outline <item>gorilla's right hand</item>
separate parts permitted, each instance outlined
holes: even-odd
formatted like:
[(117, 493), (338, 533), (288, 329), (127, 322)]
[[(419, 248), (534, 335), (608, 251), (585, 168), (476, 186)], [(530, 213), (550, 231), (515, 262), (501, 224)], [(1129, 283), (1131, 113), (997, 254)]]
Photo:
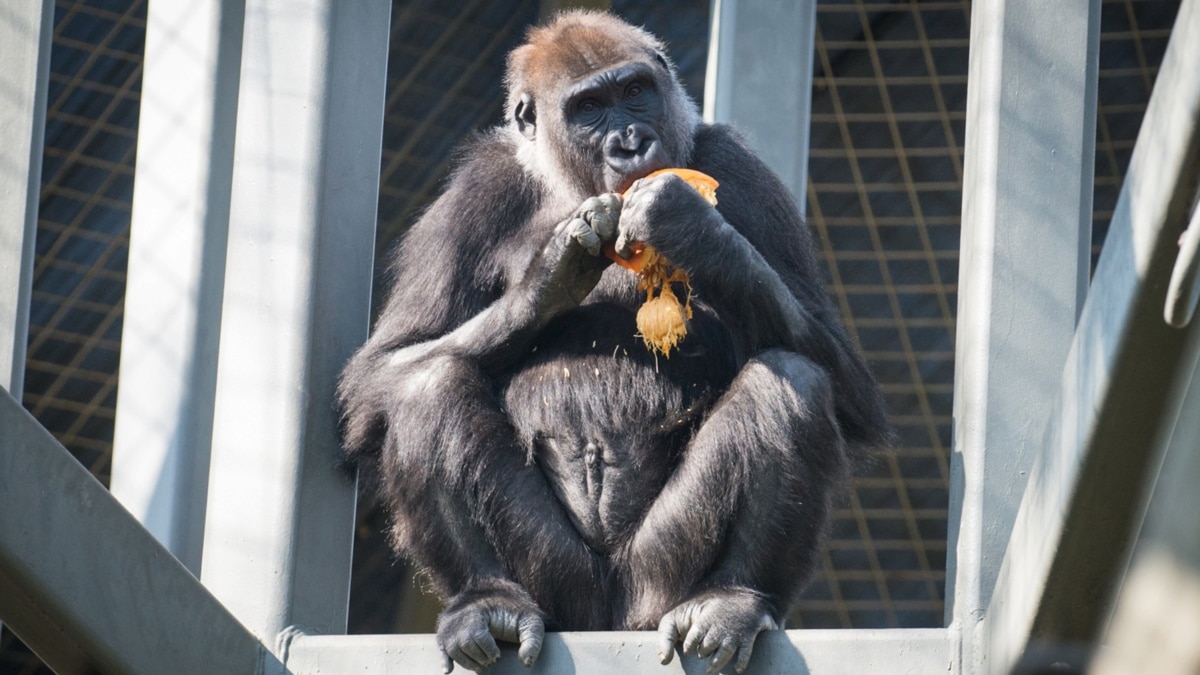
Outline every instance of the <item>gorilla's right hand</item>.
[(532, 666), (540, 653), (544, 639), (544, 622), (540, 611), (529, 596), (519, 589), (494, 588), (482, 591), (466, 591), (454, 597), (440, 615), (437, 624), (437, 642), (443, 656), (443, 673), (451, 673), (455, 663), (469, 670), (479, 672), (500, 658), (500, 650), (495, 640), (519, 643), (518, 655), (523, 665)]
[(541, 257), (541, 265), (530, 271), (539, 277), (535, 282), (539, 289), (539, 315), (546, 318), (576, 306), (592, 291), (610, 260), (600, 254), (602, 244), (616, 238), (622, 203), (621, 197), (613, 192), (586, 199), (570, 217), (558, 224)]
[(585, 200), (570, 219), (564, 224), (571, 238), (577, 242), (592, 256), (598, 255), (601, 249), (601, 243), (615, 239), (622, 206), (622, 198), (615, 193), (608, 193)]

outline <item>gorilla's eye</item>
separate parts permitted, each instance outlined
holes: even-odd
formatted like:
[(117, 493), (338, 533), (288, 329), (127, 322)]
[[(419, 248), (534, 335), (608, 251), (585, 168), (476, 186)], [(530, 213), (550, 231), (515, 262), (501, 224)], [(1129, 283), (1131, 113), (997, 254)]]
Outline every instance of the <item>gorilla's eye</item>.
[(582, 113), (594, 113), (599, 111), (602, 107), (599, 101), (593, 98), (587, 98), (580, 101), (577, 106), (577, 110)]
[(633, 98), (638, 96), (643, 93), (644, 89), (643, 85), (637, 82), (633, 82), (627, 87), (625, 93), (625, 98)]

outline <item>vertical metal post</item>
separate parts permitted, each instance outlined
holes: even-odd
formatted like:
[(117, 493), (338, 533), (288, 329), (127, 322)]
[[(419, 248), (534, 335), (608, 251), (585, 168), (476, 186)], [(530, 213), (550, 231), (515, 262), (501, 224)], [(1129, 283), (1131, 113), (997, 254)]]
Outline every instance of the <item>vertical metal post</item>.
[(345, 633), (355, 501), (354, 478), (340, 467), (333, 401), (337, 375), (345, 360), (365, 338), (368, 326), (389, 29), (390, 0), (300, 0), (284, 3), (267, 0), (247, 0), (226, 272), (202, 574), (203, 583), (249, 628), (268, 643), (288, 628), (327, 634)]
[(148, 12), (133, 208), (111, 485), (112, 494), (196, 575), (200, 571), (223, 285), (245, 0), (196, 0), (186, 3), (153, 3)]
[(961, 634), (963, 650), (959, 660), (965, 672), (980, 672), (985, 655), (976, 634), (989, 602), (1030, 468), (1059, 390), (1063, 366), (1086, 293), (1089, 260), (1100, 9), (1100, 0), (980, 0), (972, 5), (958, 317), (947, 598), (947, 617)]
[(22, 395), (29, 320), (29, 310), (41, 177), (50, 53), (54, 3), (50, 0), (17, 2), (5, 7), (0, 18), (0, 86), (0, 388), (6, 389), (19, 401)]
[(3, 10), (4, 20), (0, 22), (0, 63), (5, 64), (0, 71), (0, 389), (6, 389), (18, 402), (22, 398), (29, 325), (29, 315), (40, 190), (54, 2), (50, 0), (17, 3)]
[(746, 133), (753, 149), (780, 177), (790, 189), (803, 214), (806, 203), (816, 5), (816, 0), (712, 0), (710, 41), (704, 99), (704, 119), (709, 122), (730, 123)]

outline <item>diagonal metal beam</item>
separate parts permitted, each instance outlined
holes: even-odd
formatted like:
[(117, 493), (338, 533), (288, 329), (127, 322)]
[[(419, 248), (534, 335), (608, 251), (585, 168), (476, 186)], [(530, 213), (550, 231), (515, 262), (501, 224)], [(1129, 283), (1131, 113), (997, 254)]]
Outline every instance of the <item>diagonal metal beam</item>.
[(1187, 333), (1167, 326), (1162, 317), (1166, 291), (1200, 176), (1200, 82), (1194, 67), (1200, 60), (1200, 0), (1184, 0), (1152, 94), (1100, 261), (1064, 370), (1058, 403), (1024, 495), (988, 613), (990, 672), (1007, 672), (1023, 658), (1035, 660), (1041, 644), (1094, 644), (1103, 630), (1115, 588), (1124, 573), (1134, 529), (1143, 515), (1143, 484), (1158, 464), (1155, 438), (1166, 419), (1169, 394), (1177, 378), (1189, 375), (1180, 365)]
[(1200, 493), (1195, 489), (1200, 480), (1200, 374), (1200, 330), (1193, 328), (1181, 372), (1191, 372), (1191, 378), (1182, 378), (1171, 397), (1171, 403), (1166, 412), (1175, 423), (1165, 426), (1158, 447), (1164, 459), (1152, 490), (1146, 522), (1139, 537), (1136, 555), (1120, 592), (1110, 628), (1105, 639), (1106, 649), (1097, 654), (1092, 675), (1121, 675), (1127, 673), (1194, 673), (1200, 671), (1200, 641), (1196, 641), (1196, 630), (1200, 625), (1200, 533), (1195, 517), (1200, 511)]
[(0, 391), (0, 542), (0, 619), (57, 673), (252, 673), (274, 658), (138, 521), (7, 392)]

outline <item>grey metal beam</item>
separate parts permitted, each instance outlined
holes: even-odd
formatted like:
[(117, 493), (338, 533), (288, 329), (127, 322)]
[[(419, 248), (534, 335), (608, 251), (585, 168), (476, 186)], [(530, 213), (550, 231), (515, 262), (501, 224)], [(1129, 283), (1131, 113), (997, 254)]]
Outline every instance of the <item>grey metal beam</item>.
[(1200, 60), (1200, 0), (1183, 0), (1157, 79), (1092, 285), (1068, 359), (1041, 454), (1032, 470), (988, 613), (992, 672), (1003, 672), (1042, 644), (1092, 644), (1102, 633), (1112, 595), (1128, 560), (1130, 539), (1142, 513), (1142, 486), (1156, 466), (1155, 439), (1166, 413), (1173, 381), (1191, 372), (1180, 368), (1186, 333), (1167, 326), (1162, 317), (1165, 292), (1200, 176), (1200, 82), (1194, 67)]
[(712, 0), (710, 42), (704, 99), (704, 117), (706, 121), (732, 124), (745, 133), (753, 149), (789, 187), (803, 214), (806, 205), (816, 0)]
[(1152, 494), (1147, 518), (1137, 545), (1136, 555), (1119, 595), (1111, 625), (1091, 672), (1095, 675), (1121, 675), (1132, 673), (1181, 674), (1200, 672), (1200, 642), (1195, 638), (1200, 630), (1200, 529), (1196, 525), (1196, 514), (1200, 512), (1200, 451), (1200, 341), (1200, 328), (1193, 324), (1188, 346), (1179, 373), (1191, 373), (1190, 378), (1180, 377), (1164, 413), (1174, 422), (1166, 425), (1156, 446), (1165, 459), (1160, 472), (1150, 471), (1158, 486), (1148, 485), (1142, 494)]
[(244, 0), (195, 0), (185, 3), (153, 3), (148, 9), (137, 157), (125, 302), (111, 481), (111, 492), (196, 575), (200, 570), (217, 363), (240, 65)]
[(41, 181), (41, 173), (53, 13), (53, 0), (30, 0), (7, 4), (0, 10), (0, 89), (0, 386), (20, 398), (23, 388), (36, 229)]
[[(884, 630), (812, 630), (770, 631), (760, 635), (746, 675), (773, 673), (793, 675), (841, 675), (849, 673), (886, 673), (890, 675), (926, 675), (950, 671), (952, 652), (946, 629), (888, 629)], [(567, 673), (621, 673), (627, 675), (665, 675), (706, 673), (707, 663), (692, 657), (675, 658), (669, 666), (661, 666), (656, 656), (656, 633), (650, 632), (549, 633), (542, 652), (533, 668), (522, 667), (512, 646), (504, 644), (502, 658), (485, 672), (489, 675), (531, 675)], [(433, 635), (366, 635), (337, 637), (297, 636), (286, 648), (285, 666), (291, 675), (331, 675), (368, 672), (377, 675), (441, 672), (442, 662)], [(733, 673), (732, 665), (721, 672)]]
[(202, 581), (258, 636), (269, 641), (289, 627), (326, 634), (344, 633), (349, 593), (355, 499), (354, 478), (341, 468), (333, 404), (336, 379), (342, 364), (367, 335), (376, 219), (390, 6), (390, 0), (312, 0), (304, 3), (247, 0), (232, 198), (202, 572)]
[(947, 573), (947, 619), (963, 637), (962, 672), (974, 672), (986, 654), (974, 639), (990, 598), (1029, 470), (1038, 449), (1086, 291), (1089, 258), (1100, 8), (1100, 0), (980, 0), (972, 4), (957, 335), (950, 520)]
[(7, 392), (0, 391), (0, 514), (0, 618), (57, 673), (197, 673), (250, 673), (273, 659), (258, 641), (148, 532)]

